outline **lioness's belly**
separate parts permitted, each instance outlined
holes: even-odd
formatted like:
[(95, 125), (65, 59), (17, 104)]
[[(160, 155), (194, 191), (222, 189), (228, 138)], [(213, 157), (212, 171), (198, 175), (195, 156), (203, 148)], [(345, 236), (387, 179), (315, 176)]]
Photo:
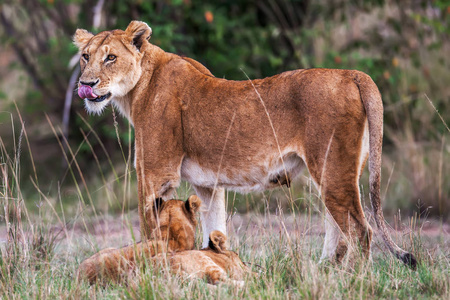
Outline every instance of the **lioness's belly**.
[(288, 153), (281, 158), (268, 159), (260, 163), (248, 165), (244, 167), (235, 165), (220, 165), (219, 161), (214, 169), (201, 163), (187, 157), (184, 158), (181, 168), (181, 179), (189, 182), (194, 185), (211, 188), (217, 187), (221, 187), (243, 193), (258, 191), (262, 191), (280, 186), (285, 184), (289, 186), (291, 180), (295, 178), (300, 173), (304, 166), (303, 160), (297, 155), (293, 153)]

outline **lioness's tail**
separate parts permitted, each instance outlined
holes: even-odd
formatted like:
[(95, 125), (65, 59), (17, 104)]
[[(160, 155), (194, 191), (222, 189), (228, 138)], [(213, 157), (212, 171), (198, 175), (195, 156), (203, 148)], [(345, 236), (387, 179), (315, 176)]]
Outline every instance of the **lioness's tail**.
[(396, 245), (392, 239), (388, 231), (383, 214), (380, 198), (381, 166), (382, 141), (383, 135), (383, 108), (381, 96), (377, 87), (371, 78), (367, 74), (360, 72), (356, 72), (354, 78), (355, 82), (359, 89), (361, 98), (366, 112), (369, 128), (369, 169), (370, 175), (369, 179), (370, 189), (370, 198), (374, 213), (376, 223), (379, 230), (381, 231), (382, 237), (386, 245), (393, 254), (404, 263), (414, 269), (416, 268), (417, 262), (415, 258), (412, 254), (405, 251)]

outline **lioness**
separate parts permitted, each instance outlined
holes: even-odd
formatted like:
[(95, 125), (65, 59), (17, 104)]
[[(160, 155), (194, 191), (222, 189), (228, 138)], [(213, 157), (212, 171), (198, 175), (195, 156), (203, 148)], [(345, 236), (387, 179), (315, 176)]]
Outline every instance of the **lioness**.
[(191, 195), (186, 202), (179, 200), (169, 200), (164, 202), (160, 200), (156, 202), (157, 206), (156, 210), (159, 222), (159, 227), (154, 229), (150, 237), (147, 241), (118, 249), (110, 248), (104, 249), (85, 260), (80, 265), (78, 271), (78, 279), (86, 279), (92, 284), (97, 281), (118, 280), (136, 267), (136, 257), (151, 257), (161, 253), (168, 253), (176, 251), (189, 250), (194, 249), (195, 237), (195, 230), (197, 223), (196, 214), (201, 206), (201, 201), (197, 196)]
[(135, 127), (135, 165), (138, 178), (139, 212), (142, 234), (149, 236), (157, 221), (153, 215), (155, 198), (169, 198), (182, 179), (190, 182), (204, 203), (201, 213), (204, 248), (208, 243), (208, 236), (214, 229), (226, 233), (224, 188), (242, 192), (261, 191), (290, 183), (306, 165), (327, 209), (326, 232), (322, 258), (341, 261), (349, 246), (349, 241), (358, 240), (365, 255), (369, 254), (373, 230), (366, 220), (360, 201), (359, 179), (368, 157), (370, 176), (370, 197), (377, 225), (389, 250), (406, 264), (415, 267), (416, 263), (414, 256), (398, 247), (391, 238), (385, 223), (380, 202), (380, 182), (383, 127), (383, 106), (378, 88), (369, 76), (362, 72), (351, 70), (312, 69), (291, 71), (260, 80), (235, 81), (216, 78), (200, 63), (166, 52), (149, 42), (153, 30), (144, 22), (132, 21), (125, 31), (119, 30), (106, 31), (95, 35), (79, 28), (74, 35), (74, 42), (80, 50), (81, 75), (78, 87), (79, 97), (84, 98), (87, 111), (100, 114), (109, 102), (116, 106)]

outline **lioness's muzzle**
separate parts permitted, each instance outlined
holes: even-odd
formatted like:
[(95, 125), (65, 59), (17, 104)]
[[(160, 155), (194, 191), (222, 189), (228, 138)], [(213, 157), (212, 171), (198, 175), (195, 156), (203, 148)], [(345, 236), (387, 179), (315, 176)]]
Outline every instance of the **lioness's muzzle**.
[(94, 99), (100, 97), (95, 94), (90, 86), (84, 85), (80, 85), (80, 86), (78, 90), (78, 94), (80, 98), (85, 99)]

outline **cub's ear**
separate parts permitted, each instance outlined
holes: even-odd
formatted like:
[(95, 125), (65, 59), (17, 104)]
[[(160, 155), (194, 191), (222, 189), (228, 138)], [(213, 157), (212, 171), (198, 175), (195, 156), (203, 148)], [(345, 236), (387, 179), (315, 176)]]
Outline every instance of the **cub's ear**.
[(208, 247), (212, 250), (218, 253), (220, 253), (226, 250), (226, 248), (225, 244), (227, 239), (225, 235), (221, 232), (216, 230), (216, 231), (211, 232), (209, 236), (209, 240)]
[(199, 211), (201, 205), (201, 201), (199, 197), (195, 195), (191, 195), (185, 203), (186, 210), (194, 215)]
[(94, 35), (86, 30), (84, 29), (77, 29), (73, 37), (73, 41), (75, 45), (79, 48), (80, 51), (86, 47), (89, 41)]
[(137, 21), (131, 21), (126, 30), (125, 31), (129, 37), (131, 37), (132, 41), (132, 44), (139, 50), (144, 42), (149, 40), (151, 36), (152, 32), (152, 30), (145, 22)]

